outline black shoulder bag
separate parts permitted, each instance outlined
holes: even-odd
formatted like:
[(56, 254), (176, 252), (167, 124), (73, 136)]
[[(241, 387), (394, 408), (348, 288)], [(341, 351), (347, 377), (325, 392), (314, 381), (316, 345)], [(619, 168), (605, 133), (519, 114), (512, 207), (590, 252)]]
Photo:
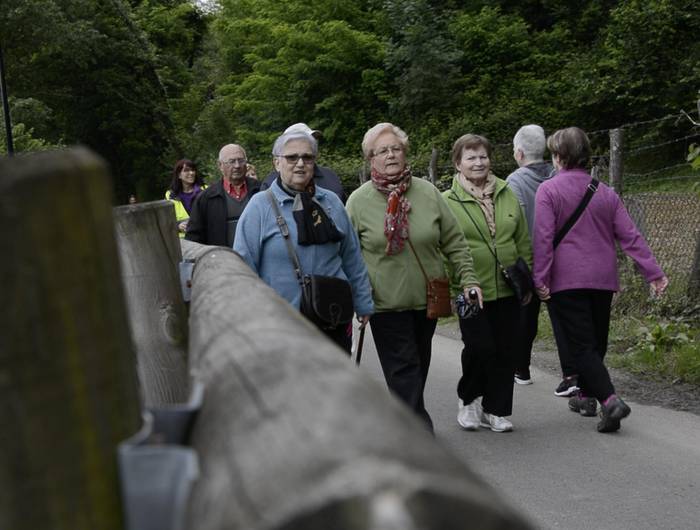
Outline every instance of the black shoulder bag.
[(269, 188), (266, 192), (276, 216), (276, 221), (287, 247), (288, 254), (293, 265), (297, 280), (301, 288), (301, 297), (300, 312), (321, 329), (334, 329), (341, 325), (347, 325), (352, 319), (354, 310), (353, 306), (351, 285), (347, 281), (336, 277), (303, 274), (298, 257), (289, 238), (289, 229), (272, 192)]
[(473, 218), (462, 202), (454, 193), (449, 197), (460, 204), (465, 212), (472, 222), (477, 231), (494, 257), (497, 264), (506, 283), (513, 291), (517, 299), (521, 305), (525, 305), (529, 295), (533, 292), (534, 286), (531, 272), (528, 265), (522, 257), (518, 257), (516, 261), (513, 265), (506, 267), (503, 266), (496, 254)]

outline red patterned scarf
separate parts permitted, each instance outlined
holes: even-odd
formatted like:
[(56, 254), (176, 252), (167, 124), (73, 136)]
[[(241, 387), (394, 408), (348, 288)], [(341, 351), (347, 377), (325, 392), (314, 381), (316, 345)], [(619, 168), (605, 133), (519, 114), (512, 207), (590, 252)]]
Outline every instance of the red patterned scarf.
[(402, 174), (395, 176), (389, 176), (377, 173), (373, 168), (371, 175), (372, 182), (376, 189), (387, 197), (387, 207), (384, 222), (384, 233), (387, 239), (386, 254), (391, 255), (399, 253), (403, 248), (409, 236), (409, 229), (408, 214), (411, 208), (411, 204), (405, 196), (411, 184), (411, 169), (407, 167)]

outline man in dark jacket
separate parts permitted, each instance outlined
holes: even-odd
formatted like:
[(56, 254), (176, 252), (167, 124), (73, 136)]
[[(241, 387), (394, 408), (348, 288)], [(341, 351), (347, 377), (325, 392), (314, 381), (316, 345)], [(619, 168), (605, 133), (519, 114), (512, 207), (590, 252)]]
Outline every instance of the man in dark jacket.
[[(347, 197), (339, 177), (334, 171), (329, 168), (320, 166), (314, 163), (314, 172), (313, 177), (315, 185), (334, 192), (341, 200), (345, 204)], [(304, 123), (296, 123), (285, 130), (283, 134), (294, 132), (302, 132), (306, 134), (311, 135), (318, 139), (321, 135), (320, 131), (312, 129)], [(273, 171), (263, 180), (262, 189), (267, 189), (279, 175), (279, 171)]]
[(201, 192), (194, 203), (187, 229), (185, 238), (202, 244), (232, 247), (237, 223), (251, 196), (258, 192), (262, 187), (257, 180), (246, 176), (247, 155), (242, 147), (236, 144), (228, 144), (221, 149), (219, 154), (218, 165), (222, 175), (222, 179)]

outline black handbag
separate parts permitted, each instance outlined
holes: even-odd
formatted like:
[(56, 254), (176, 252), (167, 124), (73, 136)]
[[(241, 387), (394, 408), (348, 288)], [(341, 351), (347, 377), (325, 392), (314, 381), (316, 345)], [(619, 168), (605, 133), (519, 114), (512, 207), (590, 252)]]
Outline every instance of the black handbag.
[(516, 297), (523, 306), (528, 293), (533, 293), (534, 287), (531, 271), (523, 258), (519, 256), (514, 264), (505, 268), (499, 263), (505, 281), (514, 292)]
[(334, 329), (351, 321), (353, 316), (352, 292), (349, 282), (340, 278), (317, 275), (303, 275), (302, 296), (300, 311), (308, 318), (318, 326), (324, 329)]
[(352, 319), (354, 311), (351, 286), (348, 281), (341, 278), (318, 275), (303, 275), (300, 262), (289, 239), (289, 230), (287, 224), (280, 211), (272, 191), (268, 189), (267, 194), (276, 216), (277, 223), (286, 245), (289, 256), (294, 268), (301, 290), (300, 312), (321, 329), (334, 329), (339, 326), (348, 324)]
[(462, 202), (456, 197), (449, 197), (460, 204), (471, 221), (493, 256), (499, 268), (506, 283), (513, 292), (520, 305), (526, 305), (529, 301), (530, 296), (534, 290), (534, 285), (531, 272), (528, 265), (522, 257), (518, 257), (515, 263), (507, 267), (503, 266), (496, 254), (471, 215)]

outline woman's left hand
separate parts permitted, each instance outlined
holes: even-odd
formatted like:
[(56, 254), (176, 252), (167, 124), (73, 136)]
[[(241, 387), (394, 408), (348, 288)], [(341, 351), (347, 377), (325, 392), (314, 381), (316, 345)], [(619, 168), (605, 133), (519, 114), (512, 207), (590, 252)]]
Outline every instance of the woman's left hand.
[(367, 324), (369, 320), (370, 316), (371, 315), (357, 315), (357, 320), (360, 324), (359, 329), (363, 329)]
[(180, 232), (186, 232), (188, 223), (187, 221), (183, 221), (178, 224), (178, 228)]
[(536, 288), (536, 292), (541, 301), (545, 301), (549, 300), (551, 297), (550, 292), (548, 287), (543, 285), (542, 287)]

